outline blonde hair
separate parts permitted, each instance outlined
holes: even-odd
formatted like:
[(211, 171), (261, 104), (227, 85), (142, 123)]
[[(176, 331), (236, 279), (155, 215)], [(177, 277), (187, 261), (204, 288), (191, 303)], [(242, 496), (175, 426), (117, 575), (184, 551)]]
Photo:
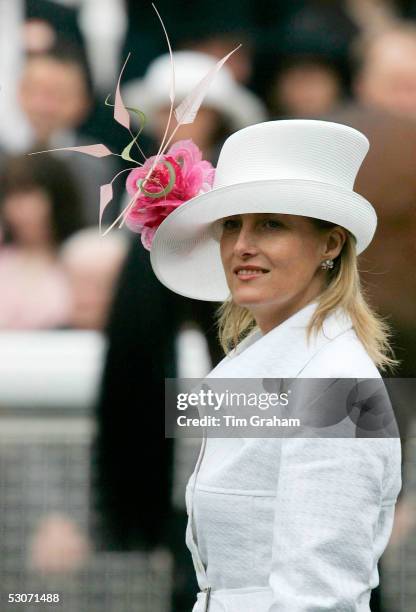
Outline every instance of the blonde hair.
[[(325, 289), (317, 298), (318, 305), (307, 328), (307, 339), (309, 340), (312, 333), (319, 333), (326, 317), (340, 307), (350, 316), (356, 333), (371, 359), (380, 370), (394, 370), (399, 363), (395, 358), (390, 343), (391, 331), (386, 321), (372, 309), (368, 302), (361, 284), (357, 262), (355, 246), (355, 238), (347, 231), (347, 237), (340, 254), (334, 261), (334, 268), (327, 272), (327, 283)], [(247, 308), (235, 304), (230, 296), (216, 311), (219, 342), (226, 353), (230, 352), (245, 337), (258, 326), (253, 316)], [(318, 228), (334, 227), (334, 224), (314, 219), (311, 219)]]

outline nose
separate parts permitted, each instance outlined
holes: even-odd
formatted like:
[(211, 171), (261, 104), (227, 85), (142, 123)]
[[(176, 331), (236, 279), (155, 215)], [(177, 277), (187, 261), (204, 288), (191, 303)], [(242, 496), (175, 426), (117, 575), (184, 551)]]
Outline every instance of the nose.
[(258, 253), (258, 248), (257, 248), (254, 234), (249, 227), (243, 224), (239, 232), (238, 236), (234, 245), (234, 254), (240, 257), (250, 256), (254, 255)]

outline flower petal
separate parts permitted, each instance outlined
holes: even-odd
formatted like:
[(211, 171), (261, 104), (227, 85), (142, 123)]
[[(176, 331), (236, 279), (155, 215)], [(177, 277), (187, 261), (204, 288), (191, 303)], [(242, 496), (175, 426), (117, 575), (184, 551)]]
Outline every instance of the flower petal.
[(150, 228), (146, 227), (142, 230), (141, 235), (141, 241), (143, 245), (146, 249), (150, 251), (154, 236), (157, 228)]

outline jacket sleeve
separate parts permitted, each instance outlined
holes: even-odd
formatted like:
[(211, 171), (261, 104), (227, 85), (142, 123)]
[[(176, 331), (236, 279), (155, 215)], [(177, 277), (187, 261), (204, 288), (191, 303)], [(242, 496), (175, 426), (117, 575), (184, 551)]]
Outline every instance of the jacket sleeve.
[(282, 440), (282, 451), (274, 520), (272, 565), (269, 582), (273, 592), (273, 602), (267, 612), (354, 612), (369, 599), (370, 590), (378, 584), (377, 562), (387, 544), (391, 533), (396, 499), (401, 487), (401, 453), (400, 440), (396, 438), (294, 438)]

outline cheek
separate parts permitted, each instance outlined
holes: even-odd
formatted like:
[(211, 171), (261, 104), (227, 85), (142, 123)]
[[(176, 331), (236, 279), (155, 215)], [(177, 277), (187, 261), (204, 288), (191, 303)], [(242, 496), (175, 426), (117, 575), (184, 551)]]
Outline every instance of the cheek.
[(302, 256), (303, 247), (302, 249), (301, 240), (298, 239), (290, 233), (283, 233), (276, 239), (271, 238), (268, 245), (265, 245), (265, 251), (273, 265), (277, 268), (287, 268), (292, 266), (299, 262), (299, 260)]
[(9, 224), (16, 228), (25, 227), (30, 227), (37, 228), (43, 226), (47, 221), (47, 209), (42, 205), (43, 203), (16, 200), (5, 204), (4, 209), (4, 217)]
[(220, 240), (220, 253), (223, 266), (226, 274), (231, 273), (231, 259), (233, 254), (234, 240), (231, 235), (223, 235)]
[(6, 199), (3, 205), (2, 215), (1, 216), (4, 221), (9, 224), (14, 224), (19, 217), (19, 211), (18, 207), (14, 206), (10, 201)]
[(50, 211), (48, 206), (42, 203), (37, 206), (34, 206), (30, 208), (25, 216), (25, 222), (29, 223), (35, 227), (45, 229), (49, 229), (50, 223)]
[(269, 258), (276, 272), (283, 271), (287, 272), (286, 281), (290, 283), (292, 280), (306, 278), (310, 278), (316, 270), (317, 250), (317, 246), (314, 242), (310, 241), (305, 238), (291, 234), (287, 234), (287, 236), (283, 236), (273, 244), (273, 248), (268, 249)]
[(68, 96), (64, 103), (60, 104), (55, 107), (55, 114), (59, 117), (64, 121), (70, 122), (75, 120), (82, 115), (83, 111), (82, 98), (75, 98)]

